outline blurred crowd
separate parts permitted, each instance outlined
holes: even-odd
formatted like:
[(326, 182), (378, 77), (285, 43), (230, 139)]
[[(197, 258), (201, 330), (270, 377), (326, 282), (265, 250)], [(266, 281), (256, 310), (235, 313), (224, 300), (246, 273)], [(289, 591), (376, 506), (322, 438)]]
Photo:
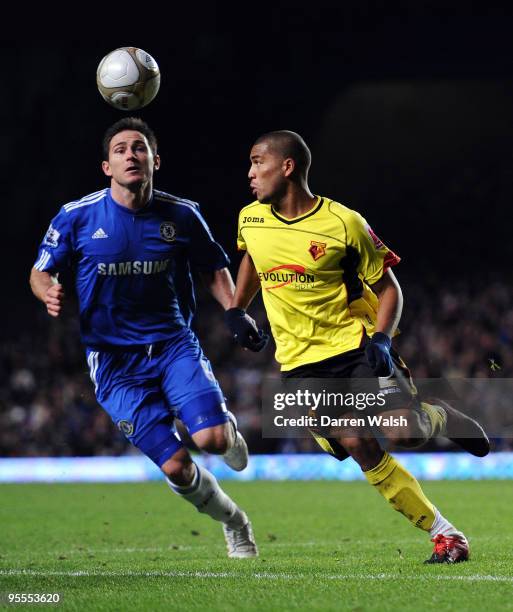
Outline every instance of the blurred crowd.
[[(6, 332), (0, 355), (0, 457), (116, 455), (139, 452), (134, 450), (96, 402), (79, 336), (77, 317), (72, 302), (62, 317), (56, 320), (48, 317), (43, 306), (34, 300), (27, 312), (19, 313), (18, 321), (25, 324), (17, 329), (14, 315), (11, 333)], [(396, 347), (416, 378), (511, 378), (513, 373), (513, 284), (489, 279), (477, 289), (476, 279), (454, 282), (424, 279), (420, 282), (401, 279), (406, 301), (399, 334), (395, 341)], [(220, 307), (210, 298), (201, 293), (194, 326), (205, 352), (211, 361), (230, 408), (235, 414), (252, 453), (313, 452), (319, 450), (312, 439), (274, 439), (262, 437), (260, 389), (264, 376), (278, 375), (279, 369), (274, 359), (274, 345), (272, 341), (261, 354), (244, 351), (235, 344), (225, 327)], [(250, 311), (260, 325), (268, 326), (261, 302), (258, 298)], [(423, 450), (458, 450), (454, 445), (438, 440), (426, 445)], [(513, 440), (499, 437), (493, 440), (495, 449), (513, 449)]]

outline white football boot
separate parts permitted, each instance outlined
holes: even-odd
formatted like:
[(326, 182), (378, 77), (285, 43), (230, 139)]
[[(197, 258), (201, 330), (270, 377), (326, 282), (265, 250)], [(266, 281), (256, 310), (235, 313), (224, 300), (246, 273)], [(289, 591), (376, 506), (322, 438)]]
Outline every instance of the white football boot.
[(223, 529), (228, 551), (228, 557), (233, 558), (250, 558), (258, 556), (258, 549), (255, 542), (251, 523), (249, 520), (242, 528), (238, 530), (230, 528), (227, 524), (223, 524)]
[(233, 426), (236, 438), (233, 446), (222, 456), (224, 461), (229, 467), (235, 471), (242, 471), (247, 467), (249, 458), (248, 449), (247, 445), (242, 435), (237, 429), (237, 422), (236, 418), (232, 413), (228, 411), (228, 415)]

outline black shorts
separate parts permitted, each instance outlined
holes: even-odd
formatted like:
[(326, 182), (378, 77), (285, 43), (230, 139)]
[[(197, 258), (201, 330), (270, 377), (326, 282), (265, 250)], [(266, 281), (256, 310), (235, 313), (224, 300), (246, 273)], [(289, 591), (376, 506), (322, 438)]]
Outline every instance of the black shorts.
[[(409, 369), (396, 351), (392, 348), (390, 352), (394, 365), (394, 372), (392, 376), (387, 378), (378, 378), (368, 364), (365, 354), (365, 346), (369, 339), (365, 338), (361, 347), (321, 361), (301, 366), (281, 373), (283, 379), (301, 378), (322, 379), (344, 379), (348, 384), (351, 392), (356, 393), (373, 388), (384, 395), (385, 405), (381, 407), (377, 406), (371, 411), (375, 414), (387, 411), (408, 408), (416, 408), (418, 403), (417, 394)], [(312, 428), (310, 432), (322, 449), (340, 460), (347, 458), (348, 454), (335, 438), (326, 436), (321, 428)], [(341, 408), (339, 414), (353, 410)]]
[(378, 378), (369, 365), (365, 353), (364, 346), (321, 361), (301, 366), (281, 373), (283, 379), (296, 378), (328, 379), (355, 380), (352, 390), (359, 391), (358, 380), (366, 381), (365, 388), (372, 388), (373, 384), (372, 380), (376, 382), (375, 388), (383, 393), (386, 398), (386, 406), (379, 411), (398, 409), (408, 407), (417, 393), (408, 368), (393, 347), (390, 352), (394, 365), (394, 372), (392, 376), (387, 378)]

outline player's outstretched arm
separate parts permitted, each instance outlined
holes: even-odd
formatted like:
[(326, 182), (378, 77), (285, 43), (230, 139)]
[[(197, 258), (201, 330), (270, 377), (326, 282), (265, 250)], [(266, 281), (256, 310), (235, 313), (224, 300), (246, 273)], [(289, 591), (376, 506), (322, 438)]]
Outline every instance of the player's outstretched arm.
[(221, 269), (209, 272), (200, 272), (200, 277), (207, 288), (212, 295), (221, 305), (226, 310), (230, 308), (234, 293), (235, 286), (229, 269), (225, 267)]
[(35, 296), (45, 304), (49, 315), (54, 317), (58, 317), (62, 309), (62, 305), (64, 298), (64, 293), (63, 286), (59, 283), (54, 281), (51, 275), (47, 272), (42, 272), (32, 268), (30, 278), (30, 286)]
[(375, 331), (370, 343), (366, 347), (366, 356), (369, 364), (377, 376), (390, 376), (393, 371), (393, 363), (390, 355), (391, 339), (396, 330), (401, 316), (403, 303), (402, 292), (398, 282), (392, 271), (388, 270), (377, 283), (372, 285), (372, 289), (378, 297), (378, 307)]
[(241, 262), (238, 273), (234, 296), (231, 303), (231, 307), (225, 312), (225, 319), (226, 323), (234, 337), (240, 345), (255, 352), (261, 351), (267, 344), (269, 339), (268, 335), (258, 328), (254, 320), (246, 313), (246, 309), (249, 305), (260, 288), (260, 281), (252, 260), (249, 254), (246, 252)]

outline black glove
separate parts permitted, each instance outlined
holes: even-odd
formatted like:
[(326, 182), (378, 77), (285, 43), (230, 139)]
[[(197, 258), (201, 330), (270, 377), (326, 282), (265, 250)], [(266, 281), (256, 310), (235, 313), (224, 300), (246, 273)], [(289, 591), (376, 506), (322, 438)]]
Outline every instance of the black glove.
[(390, 354), (391, 340), (387, 335), (381, 332), (376, 332), (365, 348), (365, 352), (368, 363), (376, 375), (380, 377), (389, 377), (393, 372), (393, 362)]
[(250, 316), (246, 314), (245, 310), (238, 308), (230, 308), (225, 313), (225, 321), (236, 341), (242, 346), (252, 351), (257, 352), (261, 351), (267, 344), (270, 337), (257, 327), (255, 322)]

